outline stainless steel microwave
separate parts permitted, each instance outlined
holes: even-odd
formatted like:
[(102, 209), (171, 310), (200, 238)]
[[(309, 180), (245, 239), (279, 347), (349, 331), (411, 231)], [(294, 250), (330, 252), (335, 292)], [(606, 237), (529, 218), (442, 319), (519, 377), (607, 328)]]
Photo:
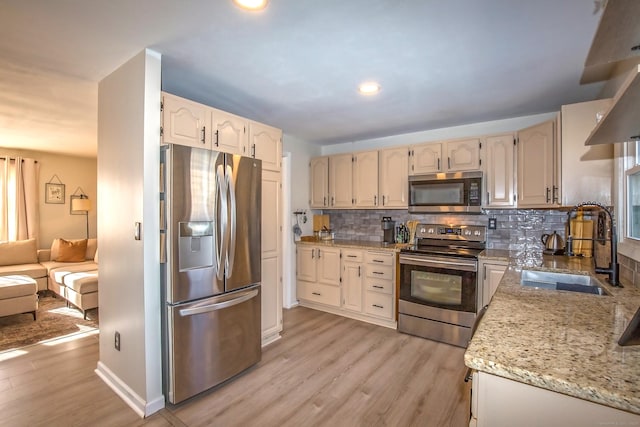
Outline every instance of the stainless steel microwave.
[(442, 173), (423, 175), (409, 176), (409, 213), (442, 212), (480, 213), (482, 204), (483, 173), (479, 171), (473, 172)]

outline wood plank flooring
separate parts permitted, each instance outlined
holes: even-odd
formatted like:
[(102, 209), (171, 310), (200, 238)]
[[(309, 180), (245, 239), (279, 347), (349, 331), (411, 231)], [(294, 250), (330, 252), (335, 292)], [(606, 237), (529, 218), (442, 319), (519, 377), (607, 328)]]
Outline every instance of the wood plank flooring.
[(99, 355), (97, 335), (53, 346), (38, 345), (26, 348), (27, 353), (4, 361), (0, 352), (0, 426), (190, 426), (447, 426), (460, 427), (468, 425), (469, 389), (462, 379), (465, 372), (462, 349), (406, 335), (393, 330), (301, 307), (284, 312), (284, 330), (282, 339), (264, 348), (261, 362), (234, 380), (176, 406), (171, 406), (146, 419), (141, 419), (94, 374)]

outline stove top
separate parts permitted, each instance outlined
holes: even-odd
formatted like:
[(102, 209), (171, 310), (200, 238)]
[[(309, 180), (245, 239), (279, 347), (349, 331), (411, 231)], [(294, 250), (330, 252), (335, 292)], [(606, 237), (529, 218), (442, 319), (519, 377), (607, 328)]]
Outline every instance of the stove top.
[(486, 230), (484, 226), (457, 225), (419, 224), (416, 230), (416, 244), (410, 247), (401, 250), (401, 253), (408, 253), (429, 255), (456, 256), (470, 258), (475, 258), (486, 248)]

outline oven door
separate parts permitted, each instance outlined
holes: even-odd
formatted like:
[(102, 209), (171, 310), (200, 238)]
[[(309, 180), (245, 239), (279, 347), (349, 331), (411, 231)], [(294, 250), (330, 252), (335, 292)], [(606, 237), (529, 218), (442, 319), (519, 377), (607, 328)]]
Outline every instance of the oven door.
[(477, 259), (422, 255), (400, 254), (400, 294), (399, 299), (417, 304), (461, 312), (476, 313), (477, 279)]

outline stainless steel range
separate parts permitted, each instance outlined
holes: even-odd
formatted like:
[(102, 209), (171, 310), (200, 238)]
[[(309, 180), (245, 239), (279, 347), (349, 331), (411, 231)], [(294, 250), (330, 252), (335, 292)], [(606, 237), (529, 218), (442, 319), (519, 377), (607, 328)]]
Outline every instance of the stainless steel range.
[(400, 286), (398, 331), (462, 347), (466, 347), (471, 335), (471, 331), (477, 312), (478, 283), (477, 279), (478, 255), (486, 247), (486, 230), (483, 226), (419, 224), (416, 231), (416, 245), (400, 251)]

